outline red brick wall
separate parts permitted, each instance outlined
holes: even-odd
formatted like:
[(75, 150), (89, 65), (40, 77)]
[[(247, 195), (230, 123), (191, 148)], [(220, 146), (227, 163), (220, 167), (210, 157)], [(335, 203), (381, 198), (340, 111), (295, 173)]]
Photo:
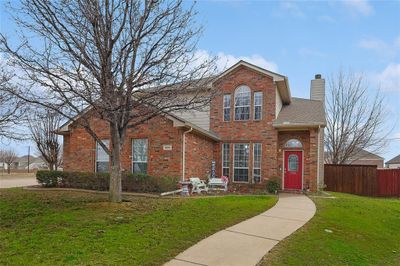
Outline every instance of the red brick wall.
[(203, 136), (194, 133), (190, 133), (185, 136), (186, 141), (185, 154), (186, 152), (185, 171), (185, 178), (194, 177), (198, 177), (201, 179), (206, 180), (211, 173), (212, 162), (214, 159), (214, 146), (214, 142)]
[(317, 188), (317, 134), (318, 134), (316, 129), (312, 129), (309, 131), (289, 131), (279, 132), (279, 148), (277, 153), (278, 163), (278, 176), (282, 178), (283, 173), (282, 169), (284, 168), (283, 156), (284, 150), (291, 150), (283, 148), (287, 141), (291, 139), (298, 139), (302, 143), (303, 147), (303, 158), (304, 162), (303, 173), (304, 188), (306, 189), (309, 184), (311, 190), (315, 191)]
[[(163, 117), (156, 117), (146, 123), (135, 128), (128, 128), (121, 155), (121, 165), (124, 170), (132, 172), (132, 139), (139, 138), (148, 138), (148, 174), (155, 176), (164, 176), (181, 177), (182, 173), (182, 134), (184, 130), (174, 127), (172, 121)], [(89, 134), (81, 127), (72, 127), (71, 133), (64, 136), (64, 170), (69, 171), (87, 171), (91, 172), (95, 170), (95, 142)], [(186, 136), (186, 178), (197, 176), (204, 180), (211, 171), (211, 163), (214, 158), (214, 141), (195, 133), (188, 133)], [(96, 118), (92, 118), (91, 124), (101, 139), (109, 139), (109, 127), (106, 122)], [(162, 145), (172, 145), (172, 150), (164, 150)]]
[[(128, 129), (122, 151), (121, 162), (122, 168), (131, 173), (132, 138), (148, 138), (148, 174), (156, 176), (181, 176), (181, 145), (182, 141), (181, 137), (182, 133), (181, 129), (173, 127), (172, 121), (163, 117), (156, 117), (146, 123), (135, 128)], [(81, 127), (73, 127), (70, 135), (64, 136), (64, 170), (69, 171), (94, 171), (95, 165), (95, 142), (91, 136)], [(92, 118), (91, 124), (101, 139), (109, 139), (109, 127), (106, 122), (96, 118)], [(172, 145), (172, 151), (164, 151), (162, 146), (167, 144)]]
[[(221, 92), (221, 96), (216, 97), (211, 103), (210, 116), (211, 120), (210, 129), (218, 134), (221, 138), (223, 143), (236, 143), (241, 142), (250, 143), (250, 180), (252, 177), (252, 143), (262, 143), (262, 162), (261, 175), (264, 180), (272, 176), (277, 174), (276, 154), (277, 148), (277, 132), (272, 126), (272, 122), (275, 117), (275, 88), (272, 77), (264, 75), (245, 67), (240, 67), (228, 75), (218, 81), (214, 84)], [(246, 121), (234, 121), (234, 90), (241, 85), (247, 85), (251, 90), (251, 107), (250, 120)], [(263, 101), (262, 120), (258, 121), (253, 121), (253, 110), (254, 92), (263, 91)], [(227, 122), (223, 121), (223, 94), (231, 94), (231, 121)], [(217, 148), (219, 154), (216, 156), (217, 166), (217, 175), (222, 175), (221, 164), (221, 156), (219, 152), (221, 146)], [(232, 164), (233, 156), (233, 145), (231, 145), (230, 173), (232, 179), (233, 168)]]

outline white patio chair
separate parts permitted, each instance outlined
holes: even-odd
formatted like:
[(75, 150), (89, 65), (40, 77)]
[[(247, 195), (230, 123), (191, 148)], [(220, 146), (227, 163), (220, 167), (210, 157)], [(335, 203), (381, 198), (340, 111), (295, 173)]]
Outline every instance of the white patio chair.
[(191, 177), (189, 179), (192, 185), (192, 193), (199, 193), (199, 194), (204, 191), (207, 192), (208, 192), (208, 187), (206, 183), (202, 180), (201, 180), (197, 177)]

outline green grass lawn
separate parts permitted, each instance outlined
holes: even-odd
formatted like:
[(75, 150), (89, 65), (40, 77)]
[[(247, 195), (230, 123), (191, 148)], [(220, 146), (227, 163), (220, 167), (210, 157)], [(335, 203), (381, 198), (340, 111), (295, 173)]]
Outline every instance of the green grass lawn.
[(0, 197), (0, 265), (140, 265), (160, 265), (200, 240), (213, 233), (266, 210), (274, 205), (276, 198), (272, 196), (234, 196), (182, 199), (166, 199), (131, 197), (129, 202), (114, 204), (106, 202), (108, 195), (77, 192), (45, 191), (28, 191), (20, 189), (1, 189)]
[[(400, 265), (400, 200), (362, 197), (347, 194), (331, 193), (337, 198), (333, 199), (314, 198), (318, 211), (312, 220), (297, 232), (278, 244), (264, 260), (262, 265)], [(325, 229), (332, 230), (329, 234)]]

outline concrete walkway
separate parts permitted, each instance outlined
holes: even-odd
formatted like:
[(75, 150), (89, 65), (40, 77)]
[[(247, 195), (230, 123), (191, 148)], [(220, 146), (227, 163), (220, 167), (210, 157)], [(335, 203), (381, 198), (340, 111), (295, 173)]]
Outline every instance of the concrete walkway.
[(14, 174), (16, 175), (12, 175), (0, 176), (0, 188), (4, 188), (21, 187), (36, 185), (38, 185), (36, 178), (33, 174), (29, 175), (25, 175), (21, 174), (22, 175)]
[(277, 204), (266, 212), (235, 225), (224, 230), (218, 232), (203, 240), (181, 253), (165, 265), (169, 266), (198, 265), (237, 265), (244, 266), (256, 265), (263, 257), (268, 252), (280, 241), (294, 232), (301, 227), (315, 215), (316, 208), (313, 202), (306, 196), (299, 194), (293, 194), (281, 193)]

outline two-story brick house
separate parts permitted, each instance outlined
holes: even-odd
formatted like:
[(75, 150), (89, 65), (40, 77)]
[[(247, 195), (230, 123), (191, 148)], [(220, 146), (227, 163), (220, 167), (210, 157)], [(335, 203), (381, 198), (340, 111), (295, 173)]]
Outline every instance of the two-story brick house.
[[(210, 80), (210, 86), (214, 86), (220, 93), (212, 101), (209, 107), (203, 111), (170, 114), (157, 117), (138, 127), (129, 129), (122, 153), (122, 169), (133, 172), (142, 172), (156, 176), (177, 176), (181, 178), (188, 178), (194, 176), (206, 179), (212, 174), (229, 176), (232, 186), (244, 188), (253, 187), (264, 187), (266, 180), (274, 176), (282, 178), (282, 188), (288, 190), (309, 189), (315, 191), (323, 184), (323, 164), (324, 160), (323, 131), (326, 123), (324, 110), (325, 82), (319, 74), (311, 82), (310, 99), (295, 98), (291, 96), (288, 78), (243, 61), (236, 64), (216, 77)], [(108, 156), (84, 129), (71, 121), (61, 127), (58, 133), (64, 136), (64, 171), (108, 171)], [(93, 117), (92, 124), (105, 143), (108, 143), (109, 136), (107, 123)]]

